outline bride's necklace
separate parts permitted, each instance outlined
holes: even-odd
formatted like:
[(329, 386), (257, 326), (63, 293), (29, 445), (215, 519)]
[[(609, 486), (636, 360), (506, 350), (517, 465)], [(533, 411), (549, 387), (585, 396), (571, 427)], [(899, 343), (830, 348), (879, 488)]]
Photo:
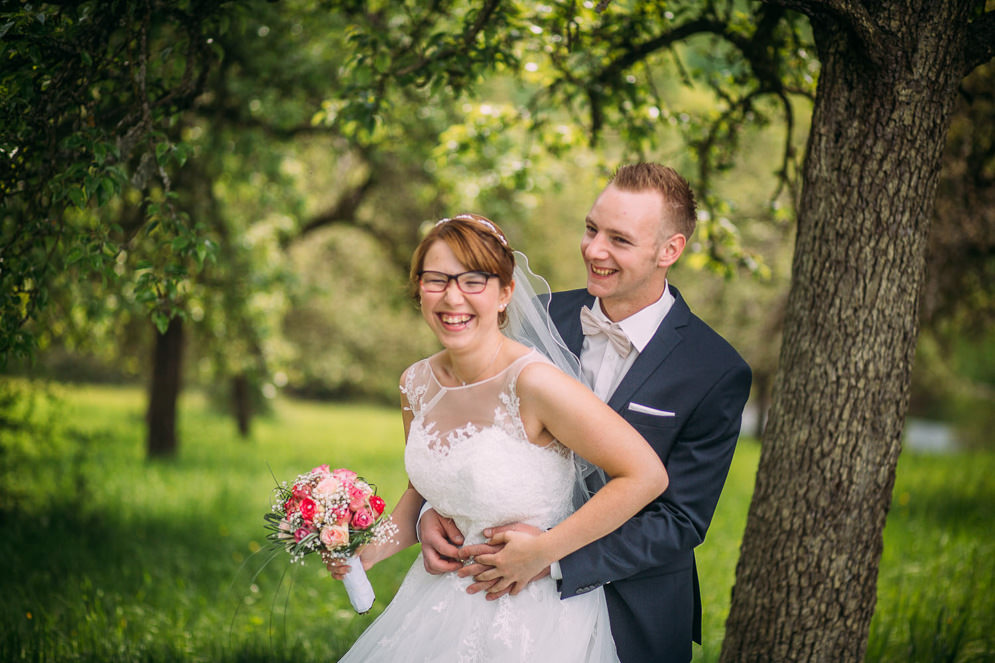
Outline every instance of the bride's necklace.
[(497, 348), (486, 366), (469, 380), (464, 380), (457, 372), (451, 358), (448, 370), (454, 378), (460, 382), (461, 386), (465, 386), (469, 383), (472, 383), (481, 377), (491, 368), (498, 356), (503, 346), (504, 338), (503, 335)]

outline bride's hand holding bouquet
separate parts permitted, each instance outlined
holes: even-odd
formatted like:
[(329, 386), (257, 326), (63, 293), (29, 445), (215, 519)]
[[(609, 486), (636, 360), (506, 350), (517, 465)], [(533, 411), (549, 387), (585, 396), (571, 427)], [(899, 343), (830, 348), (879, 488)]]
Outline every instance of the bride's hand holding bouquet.
[[(358, 554), (361, 548), (371, 543), (384, 543), (391, 540), (398, 530), (385, 511), (384, 500), (376, 495), (375, 487), (350, 470), (343, 468), (331, 470), (328, 465), (321, 465), (297, 477), (291, 486), (284, 482), (275, 487), (271, 511), (264, 516), (269, 540), (289, 552), (292, 562), (301, 561), (307, 554), (318, 553), (336, 578), (344, 581), (352, 606), (360, 613), (369, 611), (374, 599), (374, 594)], [(350, 574), (341, 569), (347, 568), (353, 569)]]

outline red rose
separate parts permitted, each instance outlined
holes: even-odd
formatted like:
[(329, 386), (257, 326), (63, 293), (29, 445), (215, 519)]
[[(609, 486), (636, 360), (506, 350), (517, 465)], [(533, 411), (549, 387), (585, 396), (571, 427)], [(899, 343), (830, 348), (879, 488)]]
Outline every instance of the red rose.
[(350, 519), (350, 512), (348, 508), (343, 506), (340, 506), (333, 508), (330, 520), (338, 525), (344, 525), (348, 523)]
[(317, 505), (311, 498), (304, 498), (300, 504), (300, 510), (303, 517), (306, 521), (310, 522), (313, 518), (315, 514)]
[(369, 503), (374, 513), (378, 518), (384, 511), (385, 509), (385, 503), (383, 499), (378, 496), (374, 495), (370, 497)]
[(284, 513), (289, 516), (296, 511), (298, 507), (298, 503), (293, 497), (288, 498), (284, 504)]
[(310, 534), (310, 530), (302, 527), (297, 529), (294, 533), (294, 540), (299, 543), (300, 541)]

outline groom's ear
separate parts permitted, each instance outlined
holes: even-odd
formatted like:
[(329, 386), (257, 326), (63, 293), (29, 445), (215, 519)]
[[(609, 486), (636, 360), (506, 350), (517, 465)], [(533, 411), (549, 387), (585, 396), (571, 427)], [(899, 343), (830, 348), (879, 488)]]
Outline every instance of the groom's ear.
[(674, 264), (680, 257), (686, 245), (687, 240), (686, 236), (680, 233), (675, 233), (661, 243), (658, 252), (658, 266), (662, 268), (668, 268)]

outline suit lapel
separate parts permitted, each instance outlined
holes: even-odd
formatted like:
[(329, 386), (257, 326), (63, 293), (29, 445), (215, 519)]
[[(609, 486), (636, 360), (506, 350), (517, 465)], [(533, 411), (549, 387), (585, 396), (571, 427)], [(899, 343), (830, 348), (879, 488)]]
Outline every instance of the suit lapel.
[(671, 286), (671, 291), (675, 298), (674, 304), (662, 322), (648, 345), (638, 356), (609, 399), (608, 404), (618, 412), (622, 411), (633, 395), (646, 380), (650, 378), (667, 357), (683, 340), (681, 329), (686, 326), (690, 315), (690, 310), (677, 289)]
[(580, 307), (568, 309), (567, 316), (559, 320), (554, 320), (556, 326), (568, 348), (579, 358), (582, 350), (584, 338), (581, 325), (579, 312), (581, 307), (588, 306), (593, 306), (594, 301), (594, 297), (586, 294), (582, 299)]

